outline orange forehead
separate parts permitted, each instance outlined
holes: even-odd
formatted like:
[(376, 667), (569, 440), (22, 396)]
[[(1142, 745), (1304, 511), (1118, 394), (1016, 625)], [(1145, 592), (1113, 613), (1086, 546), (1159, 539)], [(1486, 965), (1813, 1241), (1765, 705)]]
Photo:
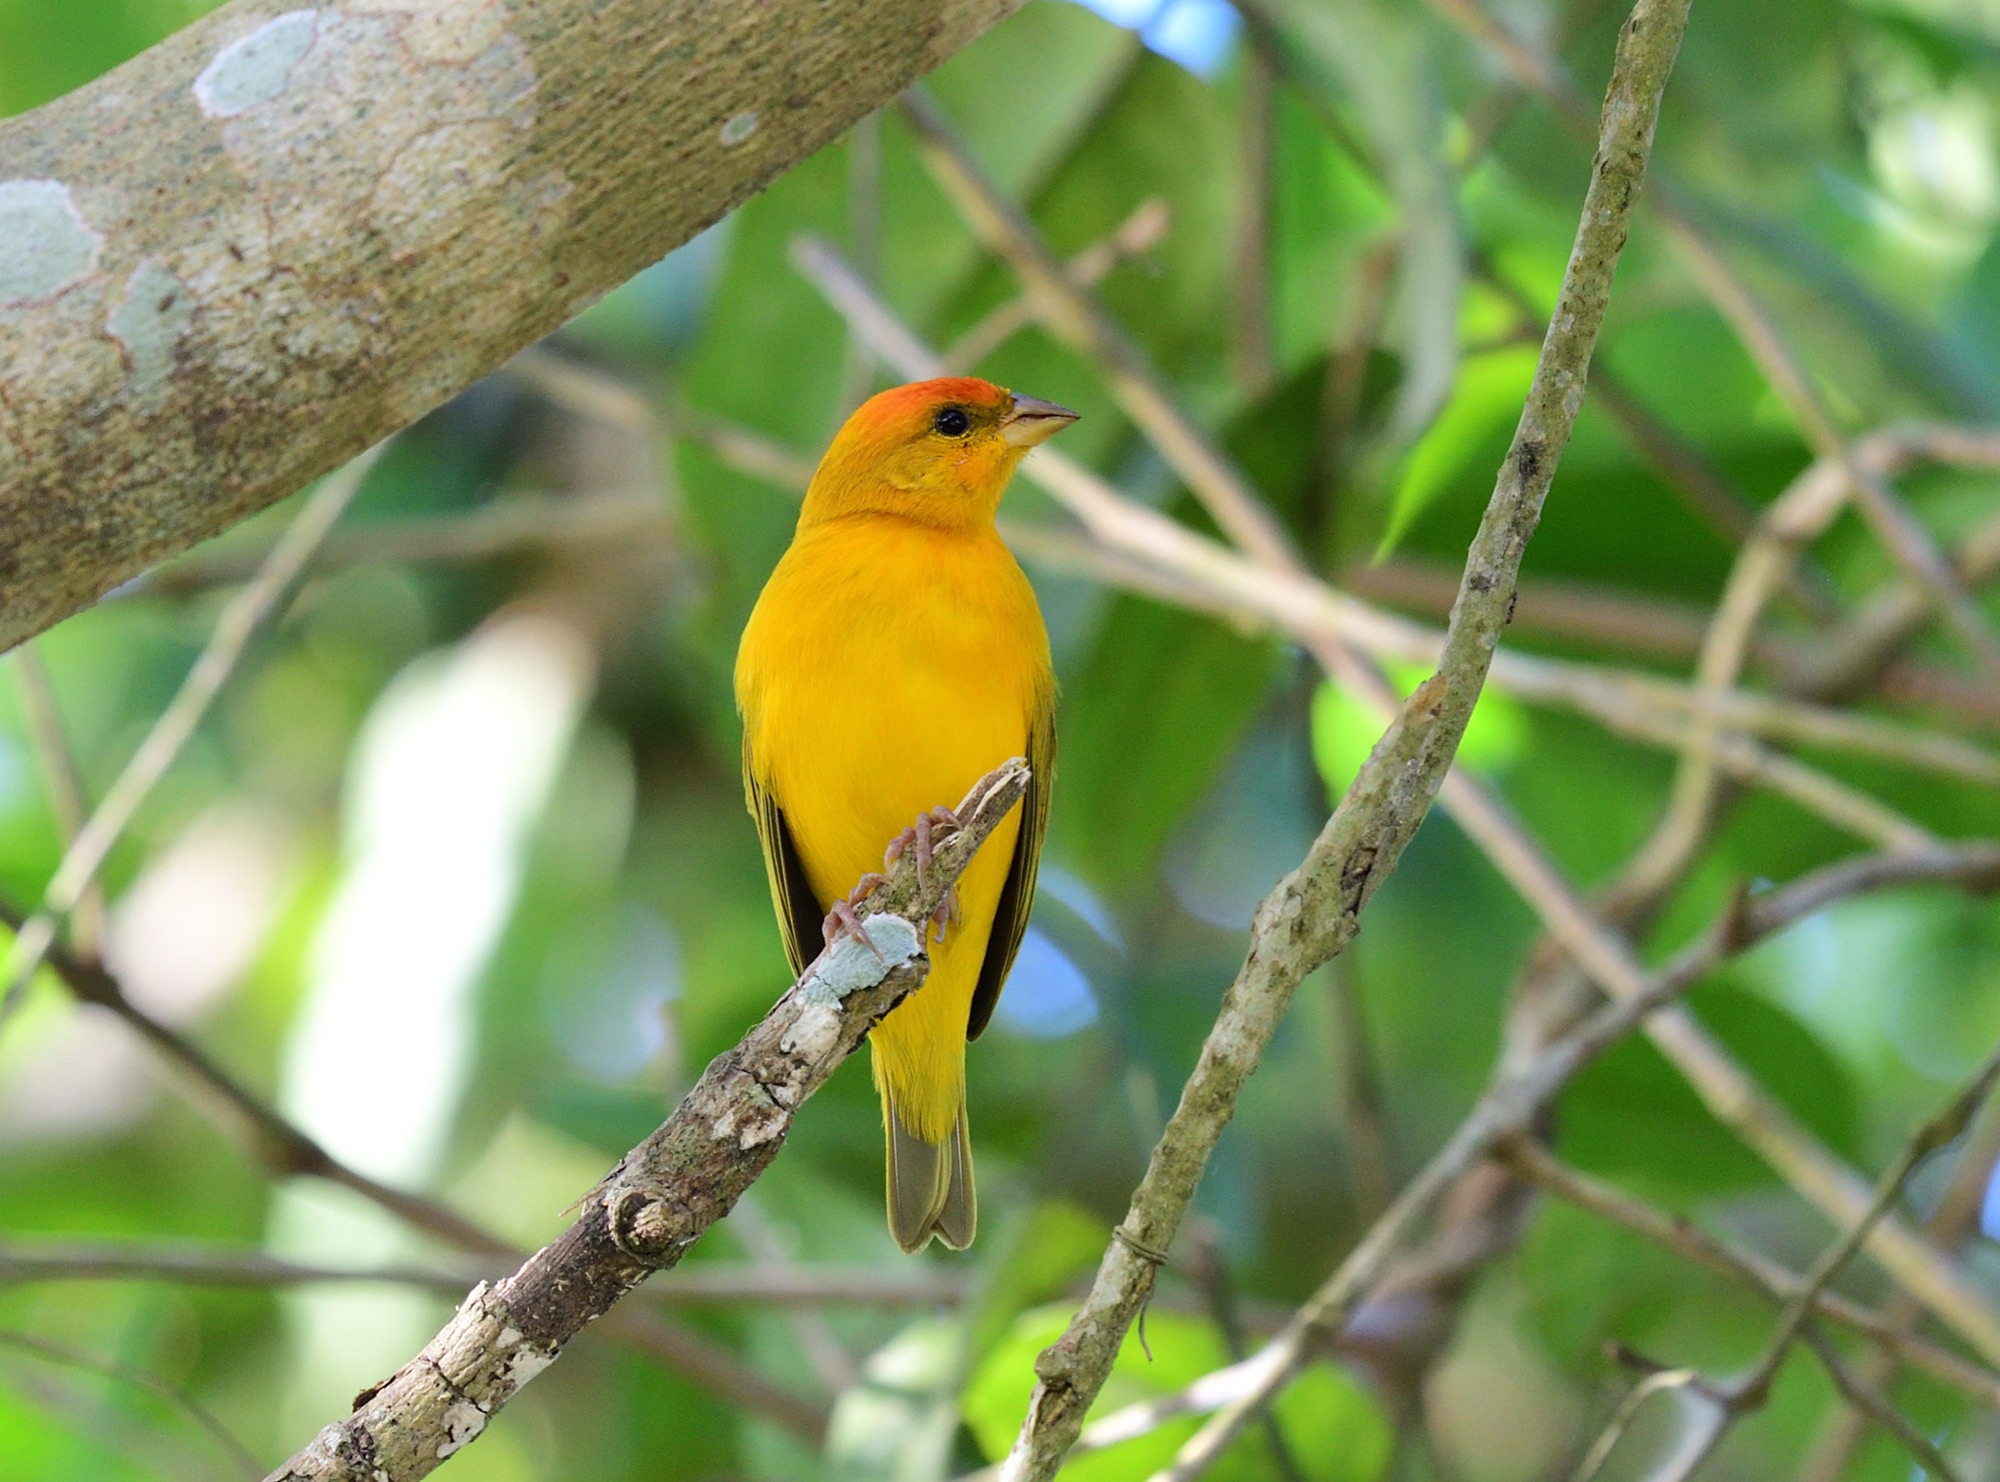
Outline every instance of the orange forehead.
[(891, 388), (875, 395), (858, 409), (851, 420), (853, 425), (879, 429), (927, 425), (932, 414), (946, 405), (995, 411), (1002, 409), (1011, 401), (1011, 392), (977, 377), (945, 377)]

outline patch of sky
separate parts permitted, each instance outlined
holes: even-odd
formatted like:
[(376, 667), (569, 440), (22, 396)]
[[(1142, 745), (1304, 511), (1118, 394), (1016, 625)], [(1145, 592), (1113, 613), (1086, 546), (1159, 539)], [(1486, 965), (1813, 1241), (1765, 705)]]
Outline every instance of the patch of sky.
[(0, 815), (11, 814), (22, 802), (27, 791), (27, 771), (21, 749), (12, 737), (0, 733)]
[(1072, 872), (1045, 862), (1038, 871), (1037, 894), (1052, 899), (1086, 924), (1099, 939), (1122, 954), (1126, 952), (1126, 945), (1112, 912), (1090, 885)]
[(1117, 24), (1138, 33), (1147, 47), (1203, 78), (1212, 78), (1226, 60), (1242, 22), (1228, 0), (1078, 0), (1082, 5)]
[(591, 931), (565, 935), (551, 954), (542, 989), (543, 1012), (564, 1054), (577, 1069), (598, 1080), (622, 1082), (640, 1074), (667, 1045), (666, 1005), (679, 995), (682, 978), (681, 952), (669, 924), (645, 908), (628, 903), (618, 908), (617, 925), (609, 932)]
[(1045, 933), (1030, 925), (995, 1013), (996, 1022), (1007, 1032), (1026, 1039), (1051, 1040), (1069, 1036), (1095, 1023), (1099, 1016), (1098, 998), (1082, 969)]
[(1281, 877), (1296, 865), (1312, 841), (1315, 822), (1308, 814), (1308, 800), (1318, 795), (1303, 748), (1291, 732), (1267, 725), (1255, 731), (1235, 755), (1210, 794), (1170, 839), (1164, 863), (1166, 881), (1182, 908), (1197, 919), (1225, 930), (1247, 929), (1260, 902)]

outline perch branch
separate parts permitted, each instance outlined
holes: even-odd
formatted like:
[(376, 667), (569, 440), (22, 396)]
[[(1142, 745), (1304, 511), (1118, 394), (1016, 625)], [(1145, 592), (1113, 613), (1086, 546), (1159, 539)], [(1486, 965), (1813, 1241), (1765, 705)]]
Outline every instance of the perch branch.
[(653, 1273), (673, 1266), (776, 1157), (798, 1108), (864, 1038), (873, 1024), (920, 984), (929, 965), (922, 946), (929, 917), (990, 832), (1016, 804), (1028, 784), (1026, 764), (1014, 760), (982, 779), (956, 810), (964, 825), (945, 839), (922, 883), (908, 855), (860, 907), (863, 937), (845, 937), (813, 964), (736, 1047), (713, 1062), (666, 1123), (630, 1153), (585, 1200), (578, 1221), (511, 1275), (474, 1288), (450, 1321), (413, 1361), (360, 1398), (351, 1417), (332, 1425), (271, 1476), (271, 1482), (404, 1482), (427, 1474), (473, 1439), (526, 1382), (556, 1359), (567, 1342)]

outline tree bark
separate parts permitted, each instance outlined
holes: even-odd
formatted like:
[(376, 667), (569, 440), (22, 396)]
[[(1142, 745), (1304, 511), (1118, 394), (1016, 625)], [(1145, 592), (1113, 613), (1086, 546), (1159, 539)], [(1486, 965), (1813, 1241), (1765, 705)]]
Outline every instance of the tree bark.
[(139, 572), (283, 496), (416, 419), (717, 218), (1017, 7), (1022, 0), (350, 0), (310, 10), (275, 0), (238, 0), (83, 89), (0, 127), (0, 651), (37, 632)]

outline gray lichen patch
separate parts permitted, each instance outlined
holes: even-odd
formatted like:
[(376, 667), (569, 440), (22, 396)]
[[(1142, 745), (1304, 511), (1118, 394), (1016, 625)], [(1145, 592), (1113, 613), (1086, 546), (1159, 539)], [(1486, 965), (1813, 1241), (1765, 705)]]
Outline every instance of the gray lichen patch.
[(319, 14), (313, 10), (297, 10), (277, 16), (254, 31), (222, 47), (193, 82), (193, 93), (202, 111), (214, 117), (234, 117), (281, 94), (288, 84), (292, 71), (311, 48), (318, 32)]
[(0, 182), (0, 306), (11, 307), (44, 301), (95, 272), (103, 238), (88, 225), (65, 184), (49, 179), (19, 179)]
[(921, 949), (921, 940), (915, 928), (900, 916), (885, 914), (865, 918), (861, 926), (866, 939), (843, 933), (823, 956), (799, 991), (806, 1008), (833, 1008), (852, 994), (881, 982), (894, 967), (915, 957)]
[(107, 317), (107, 328), (124, 348), (131, 370), (131, 390), (142, 395), (166, 381), (174, 368), (176, 348), (192, 323), (195, 306), (189, 288), (160, 261), (148, 258), (127, 277), (123, 295)]

